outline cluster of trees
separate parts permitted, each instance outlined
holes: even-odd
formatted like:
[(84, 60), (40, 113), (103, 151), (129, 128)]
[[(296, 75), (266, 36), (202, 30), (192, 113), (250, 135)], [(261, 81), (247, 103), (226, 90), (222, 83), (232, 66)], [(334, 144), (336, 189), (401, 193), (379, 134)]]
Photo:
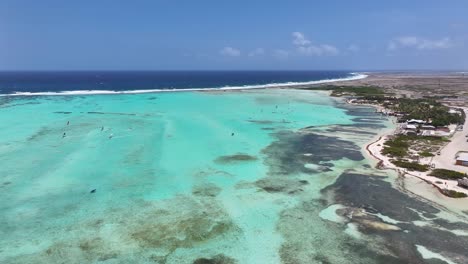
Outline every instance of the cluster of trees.
[(436, 101), (432, 99), (398, 99), (397, 103), (393, 105), (392, 109), (395, 111), (400, 112), (406, 113), (406, 119), (419, 119), (427, 121), (431, 120), (433, 126), (446, 126), (452, 124), (463, 124), (465, 120), (465, 116), (463, 112), (461, 114), (453, 113), (449, 113), (449, 108)]
[(450, 109), (433, 99), (426, 98), (420, 99), (399, 98), (380, 95), (365, 95), (363, 99), (376, 102), (396, 112), (406, 113), (405, 119), (418, 119), (427, 121), (431, 120), (433, 126), (446, 126), (452, 124), (463, 124), (465, 121), (465, 114), (462, 110), (460, 113), (449, 113)]
[(313, 90), (332, 91), (331, 95), (334, 96), (357, 96), (361, 97), (376, 96), (383, 99), (384, 93), (383, 89), (377, 87), (359, 86), (339, 86), (329, 85), (327, 86), (308, 87), (304, 89)]
[(381, 89), (377, 87), (366, 87), (368, 86), (358, 87), (354, 86), (348, 87), (344, 86), (346, 87), (335, 87), (331, 95), (334, 96), (352, 95), (357, 96), (365, 96), (363, 97), (375, 96), (380, 97), (384, 95), (384, 91)]
[(406, 113), (405, 119), (418, 119), (427, 121), (432, 120), (432, 125), (437, 127), (446, 126), (452, 124), (463, 124), (465, 120), (465, 114), (462, 110), (460, 114), (454, 113), (449, 113), (449, 108), (437, 101), (438, 97), (416, 99), (402, 98), (397, 98), (387, 92), (386, 94), (382, 88), (371, 86), (339, 86), (330, 85), (326, 86), (308, 87), (304, 89), (315, 90), (321, 90), (332, 91), (331, 96), (356, 96), (364, 100), (380, 104), (396, 112)]

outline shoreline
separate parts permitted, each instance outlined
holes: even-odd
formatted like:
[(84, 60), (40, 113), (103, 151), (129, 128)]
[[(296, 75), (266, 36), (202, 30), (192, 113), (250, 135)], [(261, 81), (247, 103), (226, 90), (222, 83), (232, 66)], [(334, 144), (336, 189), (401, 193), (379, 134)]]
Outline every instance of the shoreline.
[(135, 94), (165, 93), (170, 92), (217, 92), (250, 90), (265, 89), (282, 89), (286, 88), (297, 89), (312, 85), (320, 85), (330, 83), (344, 82), (361, 80), (370, 76), (368, 74), (362, 73), (351, 72), (349, 77), (338, 78), (334, 79), (325, 79), (313, 81), (298, 82), (275, 83), (254, 85), (236, 86), (227, 86), (215, 88), (203, 88), (169, 89), (151, 89), (129, 90), (120, 91), (108, 90), (82, 90), (70, 91), (48, 92), (17, 92), (10, 94), (0, 94), (0, 97), (42, 96), (72, 96), (95, 95), (112, 95)]
[[(406, 169), (398, 167), (389, 161), (391, 158), (381, 154), (385, 142), (388, 137), (394, 134), (398, 128), (393, 117), (390, 117), (393, 125), (386, 129), (381, 131), (373, 138), (362, 147), (362, 151), (369, 156), (373, 160), (377, 161), (376, 168), (387, 170), (392, 170), (403, 176), (409, 175), (423, 181), (428, 184), (434, 187), (445, 197), (454, 199), (453, 197), (447, 196), (444, 191), (454, 191), (463, 193), (468, 195), (468, 189), (458, 186), (458, 180), (441, 179), (428, 174), (433, 170), (431, 169), (426, 172), (410, 171)], [(468, 167), (456, 166), (450, 157), (455, 157), (454, 151), (460, 150), (460, 148), (455, 146), (457, 142), (460, 143), (460, 136), (465, 142), (465, 139), (460, 131), (455, 131), (455, 133), (451, 135), (450, 140), (451, 142), (441, 147), (439, 151), (443, 154), (447, 152), (451, 155), (444, 155), (421, 159), (422, 164), (436, 164), (436, 168), (453, 170), (468, 173)], [(351, 100), (347, 98), (343, 98), (345, 102), (350, 105), (363, 106), (369, 107), (375, 109), (378, 113), (386, 109), (379, 105), (355, 103)], [(348, 82), (338, 82), (337, 85), (361, 85), (366, 86), (370, 84), (361, 83), (360, 81), (352, 81)], [(378, 80), (374, 80), (373, 85), (387, 89), (384, 85), (380, 86)], [(369, 78), (364, 80), (365, 83), (367, 79), (370, 81), (376, 77), (372, 74), (369, 74)], [(468, 119), (464, 122), (464, 127), (468, 127)], [(464, 107), (460, 107), (464, 109), (465, 113), (468, 113), (468, 108)], [(464, 198), (457, 198), (454, 200), (466, 200), (468, 197)]]
[[(377, 161), (376, 169), (385, 170), (392, 170), (396, 172), (403, 177), (407, 175), (417, 178), (434, 187), (442, 194), (446, 197), (458, 200), (468, 199), (468, 198), (453, 198), (445, 195), (443, 190), (451, 190), (464, 193), (468, 195), (468, 190), (458, 186), (458, 182), (455, 180), (450, 180), (440, 179), (433, 176), (429, 176), (427, 172), (408, 171), (407, 169), (400, 168), (390, 162), (390, 158), (380, 153), (383, 148), (386, 139), (394, 133), (396, 128), (394, 126), (389, 133), (389, 131), (385, 131), (379, 134), (366, 144), (364, 148), (367, 154), (373, 159)], [(446, 147), (445, 145), (442, 149)]]
[[(328, 79), (306, 82), (299, 82), (275, 83), (260, 85), (253, 85), (210, 88), (165, 89), (131, 90), (122, 91), (104, 90), (83, 90), (71, 91), (49, 92), (19, 92), (12, 94), (0, 94), (0, 97), (45, 96), (75, 96), (98, 95), (122, 95), (143, 94), (160, 93), (183, 92), (213, 92), (242, 91), (270, 89), (300, 89), (310, 85), (337, 84), (351, 84), (365, 80), (378, 74), (379, 73), (359, 72), (350, 72), (351, 76), (342, 78), (332, 79)], [(386, 138), (395, 132), (396, 127), (392, 127), (379, 134), (368, 142), (362, 148), (372, 159), (378, 161), (376, 168), (384, 170), (392, 170), (403, 176), (408, 175), (415, 177), (431, 185), (447, 197), (443, 192), (445, 186), (447, 190), (451, 190), (464, 193), (468, 195), (468, 190), (457, 186), (459, 183), (455, 180), (445, 180), (430, 176), (425, 173), (412, 171), (410, 172), (405, 169), (397, 167), (390, 162), (390, 158), (380, 154)], [(379, 111), (384, 109), (380, 106), (369, 104), (356, 104), (345, 98), (344, 100), (347, 104), (371, 107)], [(329, 92), (325, 91), (329, 96)]]

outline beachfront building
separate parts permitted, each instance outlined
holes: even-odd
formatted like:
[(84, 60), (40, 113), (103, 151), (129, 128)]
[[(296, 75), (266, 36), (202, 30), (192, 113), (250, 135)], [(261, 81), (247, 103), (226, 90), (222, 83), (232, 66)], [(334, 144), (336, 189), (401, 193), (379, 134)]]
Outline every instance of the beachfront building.
[(396, 133), (402, 134), (416, 136), (418, 131), (418, 126), (410, 124), (402, 124), (398, 132)]
[(441, 136), (440, 134), (436, 133), (436, 127), (429, 125), (423, 125), (421, 126), (420, 127), (420, 132), (422, 136)]
[(417, 126), (412, 124), (405, 124), (401, 127), (405, 130), (410, 131), (415, 131), (417, 130)]
[(430, 125), (423, 125), (419, 127), (421, 128), (419, 129), (424, 130), (430, 130), (432, 131), (436, 129), (434, 126)]
[(407, 124), (417, 125), (421, 125), (426, 124), (426, 122), (422, 120), (416, 119), (411, 119), (407, 121)]
[(438, 127), (437, 126), (436, 131), (448, 133), (448, 135), (451, 131), (449, 127)]
[(454, 164), (462, 166), (467, 166), (468, 168), (468, 153), (466, 152), (461, 152), (456, 155), (456, 163)]

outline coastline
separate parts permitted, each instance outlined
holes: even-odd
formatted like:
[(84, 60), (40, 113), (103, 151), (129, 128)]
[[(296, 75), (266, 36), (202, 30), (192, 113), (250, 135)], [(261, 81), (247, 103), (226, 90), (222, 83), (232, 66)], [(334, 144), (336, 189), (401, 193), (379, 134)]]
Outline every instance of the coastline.
[[(83, 90), (71, 91), (49, 92), (17, 92), (13, 94), (0, 94), (0, 97), (35, 96), (72, 96), (95, 95), (114, 95), (139, 94), (181, 92), (211, 92), (242, 91), (265, 89), (299, 89), (305, 86), (315, 85), (318, 86), (326, 84), (353, 85), (369, 85), (366, 81), (378, 81), (375, 85), (379, 86), (380, 83), (378, 79), (382, 73), (354, 72), (350, 72), (351, 76), (342, 78), (332, 79), (325, 79), (316, 81), (304, 82), (270, 83), (272, 84), (256, 85), (236, 86), (213, 88), (198, 88), (176, 89), (159, 89), (137, 90), (116, 91), (108, 90)], [(457, 181), (445, 180), (441, 180), (435, 177), (430, 176), (425, 173), (413, 172), (409, 172), (394, 165), (390, 162), (388, 157), (380, 154), (383, 144), (387, 137), (394, 133), (396, 128), (392, 127), (389, 131), (388, 129), (380, 133), (365, 145), (361, 147), (372, 159), (378, 162), (376, 165), (382, 169), (390, 169), (402, 175), (408, 175), (413, 176), (433, 186), (441, 193), (443, 193), (443, 188), (460, 192), (468, 194), (468, 190), (461, 188), (457, 186)], [(358, 104), (361, 106), (365, 106), (374, 108), (378, 111), (382, 110), (382, 107), (370, 104)], [(344, 100), (347, 104), (356, 105), (348, 100)], [(330, 95), (330, 92), (325, 91), (326, 94)], [(442, 184), (435, 182), (443, 182), (443, 186)], [(374, 80), (376, 76), (378, 80)]]
[(385, 133), (380, 135), (378, 140), (370, 143), (366, 147), (367, 152), (368, 150), (369, 155), (378, 161), (380, 169), (389, 169), (393, 170), (397, 172), (403, 176), (408, 175), (416, 177), (430, 184), (435, 187), (441, 192), (445, 189), (461, 192), (468, 194), (468, 190), (462, 188), (457, 186), (458, 185), (457, 181), (453, 180), (444, 180), (431, 176), (430, 176), (423, 172), (409, 171), (405, 169), (400, 168), (396, 166), (391, 163), (389, 158), (381, 154), (380, 154), (383, 144), (389, 135), (390, 134)]
[[(468, 190), (465, 189), (458, 186), (458, 182), (455, 180), (443, 180), (436, 177), (430, 176), (425, 172), (409, 171), (406, 169), (400, 168), (396, 166), (390, 162), (390, 158), (382, 154), (381, 153), (385, 141), (395, 132), (396, 128), (394, 125), (392, 128), (387, 129), (380, 133), (369, 141), (363, 148), (368, 156), (374, 160), (377, 161), (376, 168), (383, 170), (392, 170), (402, 177), (409, 176), (415, 177), (421, 180), (435, 188), (445, 197), (457, 200), (464, 200), (468, 199), (468, 198), (453, 198), (449, 197), (444, 194), (444, 190), (451, 190), (468, 194)], [(372, 106), (378, 110), (381, 108), (373, 105), (367, 105)], [(353, 105), (354, 104), (347, 101), (349, 104)], [(442, 150), (447, 147), (447, 145), (442, 148)]]
[(131, 94), (161, 93), (174, 92), (213, 92), (238, 91), (256, 89), (276, 89), (287, 88), (294, 89), (303, 88), (304, 86), (317, 85), (340, 82), (358, 81), (369, 77), (368, 74), (351, 72), (349, 77), (330, 79), (325, 79), (313, 81), (301, 82), (272, 83), (268, 84), (256, 85), (234, 86), (229, 86), (214, 88), (195, 88), (175, 89), (171, 88), (165, 89), (151, 89), (129, 90), (122, 91), (106, 90), (80, 90), (70, 91), (48, 92), (17, 92), (10, 94), (0, 94), (0, 97), (33, 96), (66, 96), (99, 95), (108, 95)]
[[(450, 200), (440, 196), (433, 202), (417, 192), (407, 191), (392, 171), (379, 171), (372, 168), (373, 162), (362, 150), (370, 138), (375, 141), (392, 128), (388, 118), (378, 118), (370, 106), (347, 106), (342, 97), (329, 96), (331, 91), (276, 89), (248, 90), (206, 93), (160, 94), (155, 102), (152, 95), (124, 96), (42, 97), (24, 97), (25, 103), (14, 110), (29, 109), (25, 114), (36, 112), (49, 119), (36, 119), (26, 122), (20, 119), (9, 128), (16, 129), (29, 125), (27, 131), (35, 132), (24, 145), (27, 151), (14, 155), (6, 155), (5, 164), (16, 170), (15, 163), (27, 153), (34, 157), (39, 149), (46, 161), (56, 156), (65, 160), (59, 170), (52, 170), (44, 164), (44, 176), (32, 179), (13, 179), (4, 195), (17, 190), (10, 186), (37, 186), (16, 196), (14, 201), (4, 198), (6, 206), (22, 205), (21, 210), (5, 210), (12, 227), (4, 240), (5, 253), (0, 255), (26, 263), (34, 259), (67, 258), (70, 251), (70, 259), (97, 259), (106, 254), (115, 252), (115, 261), (133, 262), (126, 257), (131, 254), (143, 259), (154, 259), (155, 250), (171, 264), (184, 260), (205, 259), (221, 253), (240, 262), (296, 262), (298, 254), (312, 255), (306, 263), (314, 262), (315, 256), (330, 255), (329, 262), (345, 262), (350, 254), (333, 255), (335, 248), (345, 249), (338, 252), (355, 252), (357, 259), (361, 258), (362, 243), (381, 245), (385, 252), (392, 252), (391, 241), (400, 240), (405, 250), (397, 249), (394, 257), (411, 264), (421, 258), (414, 247), (412, 234), (428, 234), (423, 237), (417, 236), (418, 244), (428, 245), (432, 239), (451, 240), (448, 244), (429, 249), (435, 252), (459, 252), (452, 246), (465, 238), (455, 239), (451, 224), (442, 221), (454, 215), (452, 207), (442, 208)], [(87, 244), (98, 240), (99, 250), (84, 254), (69, 250)], [(21, 228), (31, 221), (31, 232), (44, 241), (40, 246), (34, 245)], [(42, 218), (25, 217), (26, 209), (38, 208)], [(47, 148), (42, 143), (57, 142), (63, 128), (68, 136), (60, 140), (60, 145)], [(270, 138), (272, 129), (291, 131), (284, 137)], [(69, 208), (72, 213), (85, 211), (86, 214), (54, 215), (63, 207)], [(93, 158), (101, 160), (99, 166), (82, 166), (83, 162)], [(317, 133), (301, 133), (300, 129), (316, 124)], [(173, 244), (178, 242), (184, 236), (184, 249), (172, 251)], [(36, 168), (26, 168), (17, 175), (35, 175)], [(320, 177), (313, 177), (308, 170), (297, 172), (302, 167), (318, 171)], [(158, 112), (163, 109), (167, 112), (157, 117), (139, 114)], [(184, 154), (184, 162), (180, 162), (180, 150), (199, 149)], [(369, 251), (368, 259), (378, 259), (380, 252)], [(342, 222), (330, 223), (334, 216), (344, 216)], [(30, 251), (26, 252), (12, 247), (19, 244)], [(63, 235), (48, 230), (71, 230)], [(247, 248), (255, 249), (249, 254), (238, 254)], [(166, 238), (163, 242), (153, 240), (161, 234)], [(418, 189), (424, 191), (428, 185), (421, 182)], [(224, 112), (213, 114), (214, 105)], [(202, 243), (190, 240), (203, 236)], [(264, 242), (257, 251), (259, 237)], [(111, 131), (115, 136), (112, 140), (107, 137)], [(190, 107), (178, 107), (183, 101)], [(76, 203), (76, 197), (83, 197), (82, 202)], [(2, 140), (17, 142), (4, 136)], [(64, 178), (78, 180), (69, 183)]]

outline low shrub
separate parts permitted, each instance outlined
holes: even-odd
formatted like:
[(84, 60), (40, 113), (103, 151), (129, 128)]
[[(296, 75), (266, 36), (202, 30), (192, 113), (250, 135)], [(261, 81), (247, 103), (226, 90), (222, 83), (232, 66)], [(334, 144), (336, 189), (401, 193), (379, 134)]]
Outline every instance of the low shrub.
[(406, 148), (398, 147), (385, 146), (382, 150), (382, 154), (387, 155), (393, 157), (397, 157), (401, 158), (406, 156), (407, 154), (407, 150)]
[(428, 165), (421, 164), (414, 162), (410, 162), (402, 160), (395, 160), (391, 162), (397, 166), (403, 168), (405, 168), (411, 171), (417, 171), (424, 172), (430, 169)]
[(453, 190), (448, 190), (446, 189), (442, 191), (445, 195), (450, 197), (453, 198), (463, 198), (468, 197), (468, 195), (462, 192), (458, 192)]
[(418, 154), (421, 156), (424, 157), (433, 157), (434, 155), (434, 154), (428, 151), (424, 151)]
[(451, 170), (443, 169), (435, 169), (428, 175), (443, 179), (452, 180), (462, 179), (463, 178), (468, 176), (466, 174)]

